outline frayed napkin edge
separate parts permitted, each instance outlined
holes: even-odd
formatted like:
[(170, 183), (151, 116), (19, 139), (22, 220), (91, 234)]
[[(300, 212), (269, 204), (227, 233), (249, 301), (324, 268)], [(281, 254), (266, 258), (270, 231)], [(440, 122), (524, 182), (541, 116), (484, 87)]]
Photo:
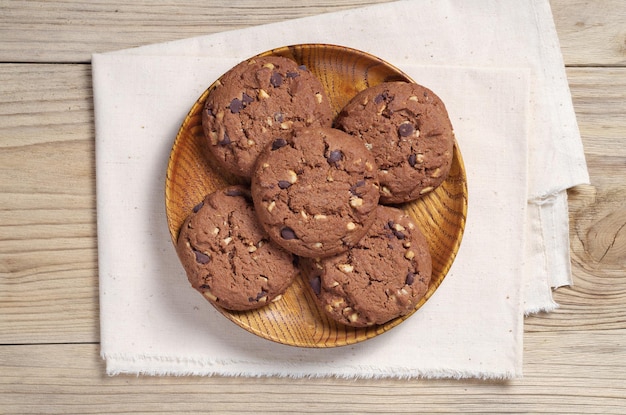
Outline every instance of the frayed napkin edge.
[(539, 306), (528, 308), (524, 310), (524, 317), (527, 317), (534, 316), (541, 313), (549, 313), (554, 311), (561, 307), (560, 306), (559, 304), (553, 301), (552, 304)]
[[(258, 371), (232, 369), (228, 367), (251, 362), (247, 362), (231, 360), (217, 360), (199, 359), (188, 357), (173, 357), (167, 356), (110, 354), (102, 352), (100, 357), (106, 362), (106, 374), (111, 377), (124, 375), (147, 376), (163, 376), (180, 377), (189, 376), (212, 377), (288, 378), (295, 379), (321, 379), (330, 378), (350, 380), (368, 379), (411, 380), (421, 379), (426, 380), (465, 380), (474, 379), (484, 381), (505, 381), (522, 378), (523, 374), (521, 368), (517, 370), (494, 371), (486, 370), (478, 371), (470, 369), (464, 370), (458, 370), (443, 368), (426, 370), (397, 367), (382, 371), (373, 367), (361, 366), (347, 366), (344, 373), (340, 373), (336, 366), (328, 367), (328, 371), (315, 373), (305, 370), (294, 370), (293, 366), (282, 371), (269, 367), (264, 367)], [(148, 369), (134, 369), (132, 365), (149, 362), (159, 365), (172, 366), (171, 368), (159, 367)]]

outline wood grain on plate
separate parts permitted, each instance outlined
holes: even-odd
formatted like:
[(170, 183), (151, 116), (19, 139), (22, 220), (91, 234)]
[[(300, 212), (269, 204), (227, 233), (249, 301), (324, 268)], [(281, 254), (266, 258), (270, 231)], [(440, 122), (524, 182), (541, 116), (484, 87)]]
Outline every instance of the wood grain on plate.
[[(285, 344), (308, 347), (333, 347), (356, 343), (377, 336), (404, 321), (408, 315), (393, 320), (383, 325), (364, 328), (347, 327), (329, 320), (317, 306), (302, 278), (298, 278), (281, 299), (260, 309), (243, 312), (235, 312), (218, 308), (221, 313), (243, 328), (264, 338)], [(170, 234), (174, 244), (181, 225), (193, 207), (209, 193), (230, 184), (243, 183), (239, 179), (223, 171), (207, 154), (202, 127), (202, 109), (212, 84), (195, 103), (183, 123), (175, 140), (167, 169), (165, 202)], [(445, 277), (455, 257), (462, 238), (465, 223), (467, 204), (467, 191), (465, 171), (460, 151), (455, 144), (453, 163), (449, 177), (439, 188), (419, 200), (401, 206), (421, 227), (428, 240), (433, 260), (433, 275), (429, 289), (414, 311), (418, 309), (434, 293)], [(393, 66), (367, 53), (335, 45), (308, 44), (283, 47), (265, 52), (258, 56), (273, 55), (288, 57), (308, 67), (322, 82), (330, 98), (335, 114), (359, 91), (382, 82), (397, 80), (413, 82), (409, 77)]]

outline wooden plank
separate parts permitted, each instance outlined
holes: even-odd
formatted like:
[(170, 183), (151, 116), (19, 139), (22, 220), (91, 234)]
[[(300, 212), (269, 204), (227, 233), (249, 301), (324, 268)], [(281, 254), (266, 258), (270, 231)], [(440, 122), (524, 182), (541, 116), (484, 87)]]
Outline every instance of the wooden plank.
[(597, 1), (577, 0), (550, 0), (556, 27), (566, 65), (599, 66), (626, 66), (626, 59), (626, 3), (622, 0), (601, 0)]
[(526, 341), (525, 378), (505, 382), (470, 380), (367, 380), (262, 378), (105, 376), (103, 363), (98, 356), (98, 346), (90, 344), (66, 345), (3, 346), (0, 350), (0, 412), (25, 414), (36, 413), (62, 414), (165, 413), (200, 412), (245, 414), (268, 413), (423, 413), (516, 413), (623, 414), (626, 410), (626, 348), (622, 345), (626, 330), (598, 331), (589, 330), (561, 334), (537, 333), (528, 335)]
[(98, 340), (98, 300), (95, 204), (95, 168), (93, 114), (90, 65), (0, 65), (0, 155), (0, 306), (0, 343), (30, 343)]
[(278, 0), (267, 0), (261, 9), (257, 0), (239, 0), (235, 2), (223, 2), (215, 1), (208, 3), (185, 0), (176, 0), (165, 2), (133, 1), (112, 1), (86, 2), (78, 0), (58, 1), (23, 1), (5, 2), (0, 13), (0, 38), (4, 40), (0, 45), (0, 61), (9, 62), (89, 62), (92, 53), (110, 51), (264, 24), (387, 1), (349, 0), (286, 2)]
[[(0, 62), (89, 62), (92, 53), (109, 51), (230, 30), (374, 4), (382, 1), (351, 0), (286, 2), (279, 0), (266, 0), (262, 9), (256, 0), (240, 0), (236, 2), (212, 2), (208, 5), (198, 1), (178, 0), (162, 2), (133, 1), (129, 2), (113, 1), (86, 2), (78, 0), (60, 1), (3, 1), (0, 8)], [(626, 19), (626, 3), (621, 0), (599, 0), (591, 2), (583, 0), (550, 0), (566, 64), (571, 65), (626, 65), (626, 33), (623, 23)]]

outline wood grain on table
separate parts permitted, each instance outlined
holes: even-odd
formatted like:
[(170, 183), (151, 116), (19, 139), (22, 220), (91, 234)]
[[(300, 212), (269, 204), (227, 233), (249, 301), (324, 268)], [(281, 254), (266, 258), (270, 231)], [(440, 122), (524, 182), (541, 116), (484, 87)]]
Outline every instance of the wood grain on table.
[(361, 6), (376, 2), (357, 0), (291, 2), (247, 0), (228, 3), (173, 0), (163, 3), (136, 1), (0, 1), (0, 413), (147, 413), (196, 412), (247, 413), (271, 412), (430, 413), (626, 413), (626, 2), (619, 0), (552, 0), (551, 2), (592, 183), (569, 190), (570, 232), (574, 286), (558, 289), (553, 296), (561, 306), (556, 312), (528, 317), (525, 322), (524, 378), (505, 382), (438, 380), (372, 380), (197, 377), (107, 377), (99, 353), (99, 340), (94, 137), (90, 53), (116, 50)]

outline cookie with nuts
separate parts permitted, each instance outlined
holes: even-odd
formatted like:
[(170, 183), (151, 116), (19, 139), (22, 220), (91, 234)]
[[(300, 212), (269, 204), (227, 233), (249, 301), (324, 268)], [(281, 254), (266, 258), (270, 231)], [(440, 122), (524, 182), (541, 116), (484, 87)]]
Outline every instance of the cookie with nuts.
[(355, 245), (373, 223), (379, 198), (377, 170), (373, 157), (360, 140), (339, 130), (330, 128), (307, 128), (298, 130), (289, 138), (277, 138), (260, 154), (251, 183), (252, 195), (260, 223), (272, 239), (286, 250), (304, 257), (324, 257), (342, 252)]
[(398, 208), (380, 205), (377, 214), (377, 219), (363, 239), (347, 252), (331, 257), (319, 259), (306, 258), (300, 262), (311, 288), (320, 306), (330, 318), (345, 325), (356, 327), (364, 327), (384, 323), (412, 312), (428, 288), (431, 276), (432, 266), (428, 244), (423, 234), (411, 218)]
[(232, 174), (249, 179), (257, 157), (261, 150), (271, 141), (280, 137), (287, 138), (293, 129), (303, 127), (331, 127), (333, 115), (329, 99), (320, 81), (308, 70), (291, 59), (275, 56), (255, 58), (239, 63), (222, 76), (207, 97), (202, 115), (203, 130), (208, 142), (208, 148), (223, 168)]
[(231, 186), (208, 195), (192, 211), (181, 227), (177, 242), (177, 252), (191, 285), (213, 304), (228, 310), (248, 310), (258, 308), (280, 299), (285, 290), (289, 287), (299, 272), (293, 255), (285, 251), (271, 241), (258, 224), (249, 188), (240, 186)]
[(454, 139), (453, 129), (443, 102), (436, 94), (427, 88), (414, 83), (398, 82), (387, 82), (365, 89), (358, 94), (343, 108), (335, 121), (335, 127), (360, 138), (371, 151), (379, 168), (380, 192), (380, 202), (384, 204), (402, 203), (414, 200), (438, 187), (447, 177), (452, 163)]

